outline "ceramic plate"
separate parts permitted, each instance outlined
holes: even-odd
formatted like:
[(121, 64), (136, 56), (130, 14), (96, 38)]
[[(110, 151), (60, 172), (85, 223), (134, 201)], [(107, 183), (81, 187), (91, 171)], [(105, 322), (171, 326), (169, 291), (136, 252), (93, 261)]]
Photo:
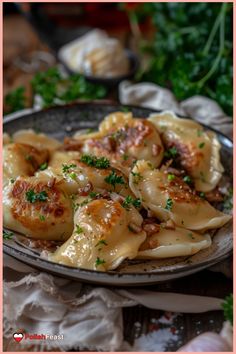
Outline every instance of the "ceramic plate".
[[(4, 252), (9, 255), (29, 265), (42, 271), (49, 272), (59, 276), (76, 280), (112, 286), (139, 286), (157, 283), (186, 276), (201, 270), (219, 262), (228, 257), (232, 252), (232, 224), (231, 222), (215, 232), (212, 245), (207, 249), (202, 250), (195, 255), (186, 257), (181, 257), (158, 260), (139, 261), (137, 260), (123, 262), (116, 271), (103, 272), (73, 268), (67, 266), (56, 264), (40, 258), (39, 249), (33, 249), (27, 246), (27, 239), (21, 235), (15, 233), (11, 240), (4, 240)], [(32, 128), (41, 131), (58, 139), (62, 140), (65, 135), (70, 136), (80, 129), (85, 129), (96, 128), (100, 122), (106, 115), (113, 111), (124, 110), (124, 106), (103, 104), (99, 103), (80, 103), (61, 107), (57, 107), (22, 116), (16, 118), (8, 117), (4, 119), (4, 131), (11, 134), (20, 129)], [(222, 146), (221, 153), (221, 160), (226, 172), (224, 178), (232, 184), (232, 141), (217, 131), (218, 138)], [(135, 117), (148, 117), (150, 113), (154, 113), (154, 110), (135, 107), (128, 107), (133, 113)]]

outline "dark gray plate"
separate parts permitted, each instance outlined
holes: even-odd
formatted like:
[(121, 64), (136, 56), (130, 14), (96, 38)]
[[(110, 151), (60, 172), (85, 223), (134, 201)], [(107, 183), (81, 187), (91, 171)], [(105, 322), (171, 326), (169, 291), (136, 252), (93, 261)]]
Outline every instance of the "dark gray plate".
[[(15, 234), (12, 240), (4, 240), (4, 252), (9, 255), (35, 268), (52, 273), (58, 276), (89, 282), (114, 286), (134, 286), (152, 284), (169, 280), (185, 276), (191, 274), (215, 264), (228, 257), (232, 252), (232, 223), (230, 222), (217, 231), (213, 239), (212, 245), (207, 249), (201, 251), (195, 255), (188, 257), (182, 257), (159, 260), (137, 261), (125, 261), (116, 271), (102, 272), (73, 268), (62, 265), (56, 264), (40, 258), (39, 253), (35, 250), (25, 247), (24, 243), (20, 242), (22, 236)], [(65, 135), (72, 135), (79, 129), (97, 128), (98, 124), (108, 114), (112, 112), (124, 109), (124, 106), (116, 105), (108, 105), (96, 103), (80, 103), (61, 107), (57, 107), (22, 116), (16, 118), (6, 117), (4, 121), (4, 131), (11, 134), (20, 129), (34, 128), (58, 139), (62, 140)], [(222, 165), (224, 165), (226, 178), (232, 182), (232, 159), (233, 157), (232, 142), (226, 137), (217, 131), (218, 138), (222, 145), (221, 154)], [(128, 107), (136, 117), (147, 117), (154, 110), (135, 107)], [(205, 127), (210, 130), (214, 130), (207, 127)]]

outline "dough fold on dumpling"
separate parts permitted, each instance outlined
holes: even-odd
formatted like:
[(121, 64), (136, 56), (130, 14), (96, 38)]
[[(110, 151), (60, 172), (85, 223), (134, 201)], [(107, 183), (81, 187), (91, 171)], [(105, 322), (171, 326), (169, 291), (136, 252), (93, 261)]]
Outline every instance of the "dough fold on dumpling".
[(193, 231), (188, 230), (183, 228), (177, 227), (173, 229), (161, 228), (161, 226), (159, 232), (147, 237), (143, 244), (141, 246), (137, 258), (149, 259), (162, 258), (176, 257), (181, 256), (189, 256), (194, 254), (205, 248), (208, 248), (211, 244), (211, 238), (209, 234), (202, 235)]
[(178, 226), (193, 230), (203, 231), (209, 229), (213, 229), (221, 227), (231, 219), (231, 216), (224, 214), (213, 207), (205, 200), (201, 198), (179, 177), (175, 176), (174, 179), (169, 180), (167, 172), (156, 169), (154, 169), (148, 161), (138, 161), (131, 172), (129, 179), (130, 188), (137, 198), (140, 198), (144, 207), (152, 211), (155, 216), (161, 220), (166, 220), (171, 219)]
[(12, 138), (14, 142), (19, 143), (26, 143), (39, 149), (44, 149), (46, 148), (51, 153), (57, 149), (62, 145), (59, 141), (42, 133), (36, 133), (34, 130), (30, 129), (22, 129), (13, 134)]
[(117, 268), (120, 263), (126, 258), (131, 259), (136, 258), (139, 247), (146, 237), (146, 233), (141, 229), (143, 218), (133, 206), (127, 211), (118, 201), (103, 199), (99, 199), (91, 201), (85, 205), (79, 207), (74, 216), (74, 230), (72, 236), (53, 254), (49, 258), (54, 262), (70, 266), (96, 270), (105, 271)]
[(148, 120), (152, 122), (157, 128), (165, 144), (166, 148), (171, 148), (175, 147), (178, 153), (176, 157), (187, 172), (194, 179), (195, 189), (199, 191), (207, 192), (212, 190), (216, 187), (222, 176), (224, 169), (220, 161), (220, 150), (221, 146), (214, 132), (204, 131), (202, 126), (196, 122), (189, 119), (178, 118), (173, 112), (166, 111), (160, 114), (152, 114)]

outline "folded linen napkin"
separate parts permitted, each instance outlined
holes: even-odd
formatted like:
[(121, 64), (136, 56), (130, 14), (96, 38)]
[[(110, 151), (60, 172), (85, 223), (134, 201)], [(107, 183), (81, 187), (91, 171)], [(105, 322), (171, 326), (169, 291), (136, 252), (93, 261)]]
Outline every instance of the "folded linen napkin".
[(63, 340), (45, 341), (31, 340), (30, 345), (35, 344), (39, 351), (46, 351), (58, 347), (63, 351), (73, 349), (87, 350), (119, 351), (123, 344), (122, 307), (133, 306), (140, 304), (149, 308), (182, 313), (198, 313), (221, 309), (222, 299), (211, 297), (189, 295), (173, 293), (157, 292), (140, 289), (133, 290), (108, 288), (83, 284), (53, 276), (45, 273), (40, 273), (16, 260), (11, 257), (4, 255), (4, 338), (12, 338), (13, 333), (20, 329), (27, 333), (48, 334), (63, 334)]
[[(19, 330), (32, 333), (64, 334), (63, 340), (45, 341), (31, 340), (30, 344), (36, 345), (29, 351), (66, 350), (81, 349), (111, 351), (118, 351), (124, 349), (123, 336), (122, 307), (133, 306), (141, 304), (147, 307), (162, 310), (191, 313), (208, 311), (221, 309), (222, 299), (181, 294), (152, 292), (145, 290), (110, 289), (97, 286), (87, 285), (59, 278), (45, 273), (41, 273), (4, 254), (4, 337), (8, 339), (12, 338), (13, 333)], [(143, 106), (159, 110), (166, 109), (171, 109), (177, 113), (192, 117), (205, 124), (212, 126), (231, 137), (232, 133), (232, 120), (226, 116), (215, 102), (204, 97), (196, 96), (179, 103), (170, 91), (153, 84), (147, 83), (133, 85), (128, 82), (122, 82), (119, 88), (120, 100), (122, 104)], [(229, 277), (228, 266), (222, 265), (215, 270), (225, 272)], [(29, 346), (21, 341), (21, 350), (26, 350)], [(11, 347), (8, 351), (13, 351)]]

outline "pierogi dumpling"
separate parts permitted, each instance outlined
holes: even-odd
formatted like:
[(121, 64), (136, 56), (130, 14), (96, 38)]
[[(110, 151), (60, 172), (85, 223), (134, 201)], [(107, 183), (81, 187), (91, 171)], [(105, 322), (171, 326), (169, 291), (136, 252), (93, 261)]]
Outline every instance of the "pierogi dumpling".
[[(144, 119), (139, 119), (133, 118), (131, 113), (114, 112), (106, 117), (99, 127), (99, 131), (94, 133), (82, 135), (76, 135), (74, 140), (77, 140), (80, 151), (87, 154), (93, 154), (97, 156), (104, 156), (108, 158), (113, 166), (128, 175), (130, 167), (136, 159), (143, 159), (151, 161), (154, 166), (158, 167), (162, 161), (164, 150), (158, 131), (152, 123)], [(68, 149), (72, 149), (76, 145), (75, 141), (71, 140), (71, 145), (69, 140), (67, 145)]]
[(22, 129), (13, 134), (12, 138), (14, 142), (19, 143), (25, 143), (39, 149), (47, 149), (51, 153), (60, 147), (61, 147), (62, 144), (57, 140), (42, 133), (35, 133), (35, 131), (31, 129)]
[(71, 200), (61, 188), (60, 184), (56, 183), (54, 179), (40, 179), (36, 177), (18, 177), (14, 183), (10, 183), (3, 189), (3, 225), (7, 228), (23, 234), (31, 238), (43, 240), (55, 240), (62, 241), (67, 239), (72, 234), (73, 228), (73, 209)]
[(30, 145), (21, 143), (11, 143), (3, 146), (3, 177), (4, 185), (7, 184), (10, 179), (14, 179), (20, 176), (32, 176), (37, 169), (48, 159), (49, 155), (48, 150), (44, 149), (38, 149)]
[(171, 148), (175, 147), (178, 153), (178, 157), (182, 166), (194, 180), (196, 190), (206, 192), (213, 190), (221, 179), (224, 169), (220, 161), (220, 150), (221, 146), (215, 133), (208, 131), (204, 131), (202, 126), (196, 122), (189, 119), (185, 119), (179, 118), (172, 113), (167, 111), (160, 114), (152, 114), (149, 119), (157, 128), (167, 148)]
[(209, 234), (202, 235), (193, 231), (178, 227), (172, 229), (160, 228), (159, 232), (147, 237), (143, 244), (141, 245), (140, 250), (138, 254), (138, 258), (150, 259), (153, 258), (165, 258), (183, 256), (189, 256), (194, 254), (198, 252), (202, 249), (209, 247), (211, 244), (211, 238)]
[(139, 247), (146, 237), (146, 233), (141, 229), (143, 218), (132, 205), (128, 211), (117, 201), (104, 199), (100, 199), (91, 201), (85, 205), (78, 208), (74, 217), (74, 230), (72, 236), (59, 248), (49, 257), (52, 261), (70, 266), (105, 271), (117, 268), (120, 263), (126, 258), (131, 259), (136, 258)]
[(231, 216), (224, 214), (213, 207), (205, 200), (201, 198), (195, 193), (191, 189), (180, 177), (174, 176), (174, 179), (169, 180), (168, 174), (163, 171), (153, 168), (149, 162), (145, 161), (138, 161), (131, 172), (129, 179), (130, 188), (137, 198), (140, 198), (144, 207), (152, 211), (155, 216), (161, 220), (165, 220), (172, 219), (177, 226), (193, 230), (198, 230), (203, 231), (209, 229), (213, 229), (221, 227), (231, 219)]

